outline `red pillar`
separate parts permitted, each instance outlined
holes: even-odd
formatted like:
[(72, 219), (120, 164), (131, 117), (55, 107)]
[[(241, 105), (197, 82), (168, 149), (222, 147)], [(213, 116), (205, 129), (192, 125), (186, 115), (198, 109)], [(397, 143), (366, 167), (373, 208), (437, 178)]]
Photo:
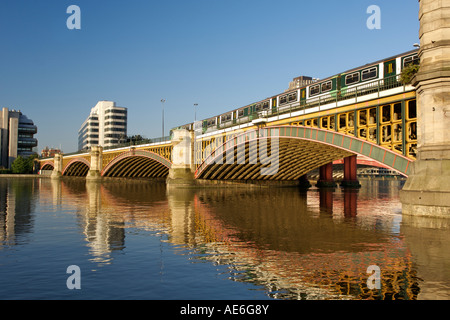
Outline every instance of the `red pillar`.
[(332, 163), (329, 163), (324, 165), (319, 168), (319, 175), (320, 173), (319, 179), (316, 185), (318, 187), (332, 187), (332, 188), (336, 187), (336, 184), (333, 179), (333, 167)]
[(348, 187), (357, 188), (361, 187), (361, 186), (357, 178), (357, 157), (358, 156), (355, 155), (344, 158), (344, 178), (341, 184), (342, 187)]

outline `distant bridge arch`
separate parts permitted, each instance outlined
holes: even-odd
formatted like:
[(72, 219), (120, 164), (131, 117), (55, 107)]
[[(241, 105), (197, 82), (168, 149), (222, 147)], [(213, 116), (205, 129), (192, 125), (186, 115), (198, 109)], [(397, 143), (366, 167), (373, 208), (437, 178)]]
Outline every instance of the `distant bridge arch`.
[(40, 170), (52, 170), (54, 169), (54, 165), (53, 161), (49, 161), (42, 163), (42, 164), (40, 168)]
[(80, 157), (81, 158), (76, 158), (69, 161), (64, 168), (62, 172), (63, 177), (64, 176), (76, 176), (83, 177), (87, 176), (88, 173), (90, 168), (90, 164), (88, 160), (85, 159)]
[(116, 177), (139, 178), (163, 178), (168, 176), (172, 164), (169, 160), (154, 152), (143, 150), (132, 150), (120, 154), (110, 161), (105, 167), (102, 172), (102, 176), (107, 177)]
[[(295, 180), (312, 170), (331, 162), (354, 155), (362, 155), (375, 161), (382, 166), (390, 168), (404, 176), (408, 175), (413, 160), (381, 146), (353, 136), (333, 131), (303, 126), (270, 126), (259, 129), (247, 131), (235, 137), (233, 142), (227, 141), (219, 148), (220, 152), (212, 152), (198, 168), (195, 174), (196, 179), (233, 180)], [(266, 140), (267, 149), (276, 148), (279, 153), (278, 163), (275, 171), (268, 175), (261, 175), (261, 169), (268, 166), (260, 161), (249, 161), (249, 154), (255, 152), (256, 144)], [(230, 152), (234, 154), (232, 163), (228, 161)], [(246, 151), (239, 155), (239, 148)]]

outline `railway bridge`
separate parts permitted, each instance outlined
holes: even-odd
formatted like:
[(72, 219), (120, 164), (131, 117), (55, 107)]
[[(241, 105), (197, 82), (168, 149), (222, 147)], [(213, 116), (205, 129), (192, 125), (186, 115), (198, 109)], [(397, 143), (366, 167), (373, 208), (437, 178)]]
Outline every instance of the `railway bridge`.
[[(344, 158), (344, 180), (353, 185), (355, 181), (357, 156), (362, 155), (384, 166), (394, 169), (408, 178), (400, 194), (404, 214), (450, 217), (450, 139), (449, 128), (450, 110), (448, 103), (450, 96), (450, 5), (448, 1), (419, 0), (420, 41), (419, 50), (353, 69), (318, 82), (312, 81), (256, 103), (201, 122), (186, 125), (173, 129), (173, 139), (166, 143), (108, 150), (98, 147), (85, 154), (58, 155), (53, 159), (41, 159), (41, 169), (53, 169), (52, 177), (78, 175), (93, 179), (105, 177), (165, 177), (170, 184), (194, 184), (201, 181), (254, 180), (293, 181), (300, 179), (310, 170), (320, 167), (320, 180), (326, 185), (330, 183), (330, 162)], [(399, 78), (406, 67), (421, 64), (412, 80), (413, 86), (403, 85)]]
[(89, 179), (99, 179), (103, 177), (151, 178), (167, 179), (173, 183), (189, 184), (207, 181), (266, 181), (284, 181), (295, 182), (302, 181), (307, 173), (315, 169), (320, 169), (319, 185), (333, 186), (332, 162), (343, 159), (344, 167), (344, 185), (357, 186), (356, 169), (358, 156), (371, 160), (380, 166), (392, 169), (406, 177), (416, 156), (417, 140), (417, 118), (416, 95), (414, 87), (402, 84), (396, 75), (391, 81), (377, 80), (357, 86), (341, 95), (328, 96), (306, 101), (298, 101), (260, 112), (256, 112), (232, 121), (210, 124), (206, 120), (173, 129), (171, 141), (129, 146), (106, 150), (100, 147), (94, 147), (88, 152), (57, 155), (53, 158), (40, 159), (42, 173), (52, 171), (52, 177), (71, 176), (83, 176)]

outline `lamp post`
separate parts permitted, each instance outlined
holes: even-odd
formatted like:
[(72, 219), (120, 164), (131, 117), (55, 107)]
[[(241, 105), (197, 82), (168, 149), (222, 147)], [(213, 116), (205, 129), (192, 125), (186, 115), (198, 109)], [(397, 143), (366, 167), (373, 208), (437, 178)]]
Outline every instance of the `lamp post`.
[(196, 108), (198, 105), (196, 102), (194, 105), (194, 122), (196, 122)]
[(164, 135), (164, 104), (166, 100), (165, 99), (161, 99), (162, 107), (162, 137), (161, 141), (163, 141)]

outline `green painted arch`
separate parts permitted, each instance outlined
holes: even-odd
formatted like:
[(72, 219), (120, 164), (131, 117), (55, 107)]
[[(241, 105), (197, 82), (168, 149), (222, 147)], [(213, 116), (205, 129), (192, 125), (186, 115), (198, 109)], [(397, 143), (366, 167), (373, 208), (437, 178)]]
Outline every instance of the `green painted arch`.
[(134, 177), (138, 178), (151, 177), (166, 177), (168, 174), (172, 164), (169, 160), (153, 152), (142, 150), (132, 150), (120, 154), (109, 162), (102, 171), (101, 175), (105, 177)]
[[(211, 178), (220, 176), (220, 174), (207, 174), (206, 171), (211, 171), (213, 166), (217, 168), (223, 164), (224, 154), (231, 148), (237, 148), (241, 145), (248, 144), (252, 141), (273, 138), (279, 138), (286, 146), (289, 141), (302, 141), (302, 147), (308, 145), (312, 146), (312, 144), (318, 145), (326, 152), (330, 152), (337, 149), (335, 157), (353, 155), (363, 155), (386, 167), (393, 169), (403, 176), (407, 177), (410, 172), (413, 160), (395, 152), (373, 143), (348, 135), (337, 132), (316, 128), (300, 126), (273, 126), (247, 131), (235, 137), (233, 142), (228, 141), (218, 148), (221, 152), (212, 152), (198, 168), (195, 173), (195, 177), (201, 179), (208, 175)], [(301, 166), (303, 162), (294, 152), (292, 156), (293, 161), (297, 161), (294, 165)], [(333, 158), (324, 156), (321, 162), (317, 160), (316, 165), (332, 159)], [(289, 163), (288, 155), (279, 155), (284, 158), (285, 162)], [(290, 143), (293, 145), (291, 149), (285, 146), (285, 150), (291, 150), (296, 147), (295, 143)], [(234, 170), (246, 170), (244, 165)], [(253, 170), (255, 169), (247, 165), (247, 170)], [(311, 151), (311, 157), (318, 154)], [(314, 150), (305, 148), (305, 150)]]

